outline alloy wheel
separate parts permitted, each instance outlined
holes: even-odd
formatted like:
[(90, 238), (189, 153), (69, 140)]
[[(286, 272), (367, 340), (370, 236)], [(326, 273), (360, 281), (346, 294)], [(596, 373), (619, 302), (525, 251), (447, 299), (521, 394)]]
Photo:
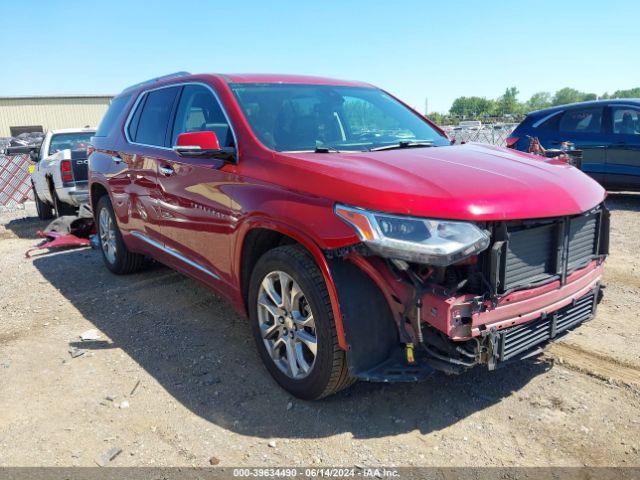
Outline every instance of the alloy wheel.
[(99, 222), (100, 237), (102, 249), (106, 258), (109, 263), (114, 264), (116, 260), (117, 249), (116, 246), (116, 235), (115, 226), (112, 218), (107, 209), (105, 207), (100, 211)]
[(268, 353), (275, 364), (284, 374), (293, 379), (298, 380), (307, 377), (314, 367), (317, 354), (317, 339), (315, 322), (310, 306), (304, 293), (296, 281), (288, 274), (282, 271), (273, 271), (265, 276), (259, 288), (257, 304), (259, 325), (262, 338)]

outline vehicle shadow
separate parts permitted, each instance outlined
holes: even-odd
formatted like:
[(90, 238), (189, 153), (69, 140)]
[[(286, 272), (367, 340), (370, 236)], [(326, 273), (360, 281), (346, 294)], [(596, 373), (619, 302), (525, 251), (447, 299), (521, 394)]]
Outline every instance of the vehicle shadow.
[(109, 341), (73, 345), (88, 349), (94, 348), (98, 358), (104, 348), (120, 348), (143, 368), (171, 395), (198, 416), (237, 433), (266, 438), (320, 438), (350, 431), (354, 438), (367, 438), (401, 434), (415, 430), (425, 433), (440, 430), (492, 405), (513, 394), (535, 377), (551, 367), (547, 364), (528, 360), (491, 372), (480, 368), (459, 376), (436, 374), (423, 384), (381, 384), (359, 383), (345, 391), (318, 402), (306, 402), (292, 398), (273, 381), (261, 363), (251, 337), (248, 323), (225, 302), (197, 283), (165, 267), (149, 267), (144, 272), (127, 276), (115, 276), (107, 271), (98, 252), (85, 250), (34, 258), (33, 263), (45, 278), (57, 289), (91, 322), (108, 337)]
[(19, 238), (26, 238), (37, 239), (36, 232), (44, 230), (46, 227), (52, 220), (41, 220), (37, 217), (25, 217), (21, 218), (13, 219), (3, 224), (5, 229), (13, 233), (13, 235)]
[(618, 193), (610, 192), (605, 202), (610, 211), (619, 210), (636, 212), (640, 211), (640, 193)]

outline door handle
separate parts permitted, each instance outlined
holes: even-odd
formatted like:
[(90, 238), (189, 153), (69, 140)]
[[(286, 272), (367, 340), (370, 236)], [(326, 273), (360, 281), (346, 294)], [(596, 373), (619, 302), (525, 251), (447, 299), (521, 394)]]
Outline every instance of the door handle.
[(160, 173), (165, 176), (170, 176), (174, 174), (175, 174), (175, 172), (173, 168), (169, 166), (160, 166), (159, 169)]
[(114, 163), (119, 164), (124, 160), (119, 156), (112, 156), (111, 158)]

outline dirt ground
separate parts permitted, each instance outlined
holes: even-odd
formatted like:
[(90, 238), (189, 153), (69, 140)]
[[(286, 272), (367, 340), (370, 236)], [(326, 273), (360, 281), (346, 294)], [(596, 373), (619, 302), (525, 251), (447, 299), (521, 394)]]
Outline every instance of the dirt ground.
[[(424, 383), (388, 385), (361, 383), (331, 398), (313, 403), (290, 398), (269, 376), (258, 358), (247, 324), (229, 305), (195, 282), (160, 266), (151, 266), (139, 274), (118, 277), (107, 272), (97, 251), (82, 249), (23, 258), (26, 249), (37, 242), (34, 233), (47, 224), (34, 219), (32, 210), (0, 215), (0, 466), (92, 466), (99, 462), (117, 466), (209, 466), (211, 462), (229, 466), (549, 466), (640, 466), (640, 288), (640, 195), (612, 195), (609, 202), (612, 213), (612, 252), (606, 268), (606, 290), (596, 318), (550, 348), (543, 359), (526, 361), (492, 372), (480, 369), (455, 377), (437, 374)], [(79, 335), (95, 328), (100, 338), (80, 343)], [(75, 347), (86, 351), (73, 359), (69, 352)], [(111, 461), (104, 459), (121, 450)]]

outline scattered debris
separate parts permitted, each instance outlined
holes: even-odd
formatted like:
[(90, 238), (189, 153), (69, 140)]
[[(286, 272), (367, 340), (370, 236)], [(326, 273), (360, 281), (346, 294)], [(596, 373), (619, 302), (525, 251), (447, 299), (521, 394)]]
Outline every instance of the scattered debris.
[(119, 408), (122, 409), (129, 408), (129, 403), (126, 399), (119, 404)]
[(132, 397), (135, 393), (141, 382), (141, 380), (138, 380), (135, 385), (131, 391), (129, 396), (131, 396)]
[(268, 446), (271, 448), (276, 448), (277, 446), (276, 442), (272, 440), (268, 442)]
[(291, 410), (293, 408), (293, 404), (292, 402), (288, 402), (286, 409), (289, 410)]
[(122, 453), (122, 449), (117, 447), (112, 447), (101, 455), (99, 459), (97, 459), (95, 463), (101, 467), (105, 466), (112, 461), (121, 453)]
[(117, 397), (113, 395), (106, 395), (105, 399), (109, 401), (113, 402)]
[(71, 358), (76, 358), (86, 353), (86, 350), (77, 348), (78, 347), (71, 347), (69, 350), (69, 352), (71, 356)]
[(217, 457), (213, 456), (209, 459), (209, 463), (214, 466), (219, 464), (220, 462), (220, 461)]
[(97, 330), (95, 329), (91, 329), (86, 331), (80, 335), (80, 339), (83, 341), (92, 341), (99, 340), (100, 336)]

